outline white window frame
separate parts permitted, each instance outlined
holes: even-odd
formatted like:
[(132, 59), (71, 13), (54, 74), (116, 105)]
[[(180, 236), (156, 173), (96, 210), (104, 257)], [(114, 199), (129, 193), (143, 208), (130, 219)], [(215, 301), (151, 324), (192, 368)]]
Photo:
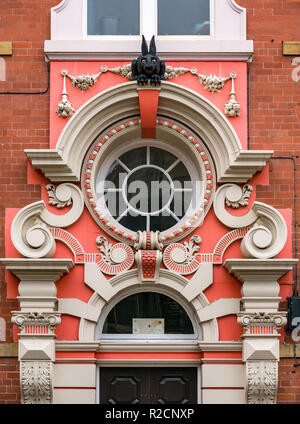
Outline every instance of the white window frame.
[(142, 33), (148, 41), (154, 34), (157, 40), (175, 41), (178, 40), (210, 40), (214, 38), (214, 8), (215, 0), (209, 0), (210, 4), (210, 35), (181, 35), (163, 36), (157, 34), (157, 26), (158, 15), (157, 0), (140, 0), (140, 35), (87, 35), (87, 4), (88, 0), (84, 0), (83, 3), (83, 23), (82, 21), (84, 39), (89, 40), (107, 40), (105, 41), (114, 40), (140, 40)]
[[(178, 60), (251, 61), (253, 50), (253, 40), (246, 40), (246, 9), (238, 5), (235, 0), (210, 0), (210, 26), (211, 32), (210, 36), (156, 36), (157, 51), (164, 60)], [(59, 4), (51, 8), (51, 39), (45, 41), (44, 50), (47, 61), (76, 60), (135, 60), (141, 50), (141, 36), (87, 36), (87, 7), (86, 0), (62, 0)], [(143, 22), (141, 26), (141, 31), (148, 41), (157, 33), (156, 26), (156, 10), (153, 6), (157, 0), (141, 0), (143, 4), (142, 10)]]
[[(196, 318), (191, 308), (187, 305), (183, 303), (182, 299), (178, 296), (173, 294), (171, 295), (164, 290), (153, 287), (151, 290), (129, 290), (125, 293), (118, 293), (114, 300), (104, 307), (100, 318), (96, 326), (95, 333), (95, 340), (103, 343), (107, 342), (124, 343), (132, 343), (133, 346), (141, 342), (149, 342), (147, 343), (158, 341), (165, 342), (169, 341), (174, 343), (174, 344), (182, 342), (200, 342), (202, 339), (202, 330), (198, 327)], [(145, 291), (150, 291), (154, 293), (160, 293), (169, 297), (179, 304), (183, 308), (190, 320), (193, 328), (193, 333), (189, 334), (133, 334), (128, 333), (128, 334), (103, 333), (103, 328), (106, 320), (111, 310), (121, 301), (127, 297), (134, 294)]]

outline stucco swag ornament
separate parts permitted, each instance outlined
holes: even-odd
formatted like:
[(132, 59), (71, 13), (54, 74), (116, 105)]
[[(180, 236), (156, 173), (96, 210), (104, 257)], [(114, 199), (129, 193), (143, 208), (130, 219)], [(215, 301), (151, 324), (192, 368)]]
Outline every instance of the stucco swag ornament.
[(58, 105), (56, 112), (59, 117), (66, 118), (70, 117), (76, 112), (68, 99), (68, 94), (66, 88), (66, 78), (69, 78), (73, 86), (84, 92), (95, 85), (102, 74), (109, 72), (119, 75), (131, 81), (137, 81), (138, 85), (144, 86), (147, 85), (160, 85), (162, 80), (170, 80), (179, 76), (189, 73), (194, 76), (197, 76), (200, 84), (202, 84), (204, 89), (214, 93), (220, 92), (225, 85), (225, 83), (231, 79), (232, 83), (232, 87), (229, 100), (225, 105), (224, 112), (226, 116), (231, 118), (240, 116), (240, 105), (236, 100), (236, 95), (234, 85), (234, 80), (237, 76), (236, 72), (231, 72), (230, 75), (225, 77), (213, 75), (204, 75), (198, 72), (197, 68), (193, 67), (191, 68), (166, 66), (164, 61), (160, 60), (156, 53), (156, 46), (154, 34), (151, 38), (149, 49), (144, 35), (142, 35), (141, 55), (130, 63), (114, 68), (110, 68), (106, 65), (102, 65), (100, 71), (95, 74), (86, 74), (75, 76), (71, 75), (65, 69), (60, 72), (63, 77), (63, 85), (62, 98)]

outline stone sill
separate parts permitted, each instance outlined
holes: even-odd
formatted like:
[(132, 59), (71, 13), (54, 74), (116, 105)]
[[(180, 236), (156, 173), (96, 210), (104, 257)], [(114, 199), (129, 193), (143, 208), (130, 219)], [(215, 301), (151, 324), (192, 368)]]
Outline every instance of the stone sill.
[[(140, 55), (140, 41), (130, 40), (46, 40), (44, 46), (44, 50), (46, 61), (56, 60), (57, 61), (83, 61), (116, 60), (121, 61), (126, 60), (130, 61), (136, 58)], [(240, 41), (234, 40), (213, 40), (187, 41), (179, 40), (177, 41), (157, 41), (157, 46), (158, 56), (163, 60), (186, 60), (217, 61), (251, 61), (253, 52), (253, 40), (247, 40)]]

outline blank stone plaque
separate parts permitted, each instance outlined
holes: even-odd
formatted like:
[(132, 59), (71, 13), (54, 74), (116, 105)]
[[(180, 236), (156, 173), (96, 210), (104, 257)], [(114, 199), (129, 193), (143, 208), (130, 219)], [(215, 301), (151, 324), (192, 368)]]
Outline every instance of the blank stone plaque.
[(134, 318), (133, 321), (133, 334), (164, 334), (164, 319), (158, 318), (151, 319), (151, 318), (144, 319), (138, 318)]

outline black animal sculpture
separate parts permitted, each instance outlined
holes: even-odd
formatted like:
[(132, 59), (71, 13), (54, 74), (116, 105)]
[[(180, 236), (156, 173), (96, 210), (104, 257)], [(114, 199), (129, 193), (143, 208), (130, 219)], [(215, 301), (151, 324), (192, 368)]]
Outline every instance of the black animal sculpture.
[(142, 54), (136, 59), (132, 61), (132, 79), (137, 81), (139, 85), (147, 84), (149, 80), (151, 84), (155, 85), (159, 85), (164, 78), (165, 70), (166, 69), (164, 61), (161, 61), (156, 55), (156, 47), (154, 34), (150, 42), (150, 52), (148, 49), (147, 43), (143, 34), (142, 39), (142, 47), (141, 45)]

